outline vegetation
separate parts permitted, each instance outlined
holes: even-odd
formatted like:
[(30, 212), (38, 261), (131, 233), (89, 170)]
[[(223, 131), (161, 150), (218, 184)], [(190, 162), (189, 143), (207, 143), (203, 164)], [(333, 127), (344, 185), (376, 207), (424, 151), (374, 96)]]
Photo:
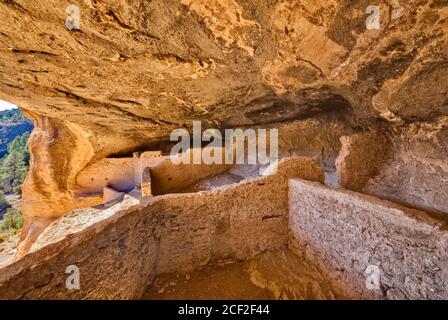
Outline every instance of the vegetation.
[(25, 119), (23, 115), (19, 109), (0, 111), (0, 159), (4, 157), (7, 152), (7, 148), (10, 143), (18, 136), (22, 135), (26, 132), (30, 132), (33, 128), (33, 124), (29, 121)]
[(14, 192), (15, 193), (20, 193), (20, 188), (26, 175), (28, 169), (30, 156), (27, 141), (28, 143), (29, 133), (25, 132), (24, 134), (15, 138), (8, 146), (6, 156), (0, 160), (0, 189), (8, 193)]
[(0, 111), (0, 121), (5, 122), (14, 123), (18, 122), (22, 122), (26, 120), (24, 116), (20, 110), (18, 109), (14, 109), (10, 110)]
[(29, 134), (33, 127), (31, 123), (25, 119), (19, 109), (0, 111), (0, 243), (8, 239), (19, 232), (23, 225), (23, 219), (20, 210), (16, 208), (12, 208), (4, 195), (13, 193), (17, 194), (21, 194), (21, 186), (28, 170), (30, 156), (28, 146)]
[(0, 243), (5, 241), (19, 232), (23, 225), (23, 219), (20, 210), (14, 208), (10, 208), (10, 205), (6, 199), (4, 193), (20, 193), (20, 189), (28, 169), (29, 157), (29, 153), (27, 143), (30, 134), (27, 132), (22, 135), (17, 137), (9, 144), (6, 156), (0, 160), (0, 220)]
[(0, 217), (1, 219), (2, 213), (4, 213), (10, 206), (8, 202), (5, 197), (4, 193), (1, 189), (0, 192)]
[(19, 232), (23, 225), (23, 218), (19, 209), (10, 209), (4, 214), (2, 222), (0, 220), (0, 243), (19, 233)]

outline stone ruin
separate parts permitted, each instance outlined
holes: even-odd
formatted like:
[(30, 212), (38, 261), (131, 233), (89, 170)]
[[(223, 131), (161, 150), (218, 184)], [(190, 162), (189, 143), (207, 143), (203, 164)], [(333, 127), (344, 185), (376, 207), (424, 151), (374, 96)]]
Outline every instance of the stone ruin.
[[(194, 292), (194, 278), (184, 288), (180, 282), (177, 296), (167, 289), (181, 277), (199, 276), (203, 272), (218, 272), (224, 263), (232, 266), (224, 281), (242, 283), (231, 278), (247, 272), (247, 284), (255, 298), (298, 299), (444, 299), (448, 297), (447, 283), (448, 235), (445, 218), (400, 205), (378, 197), (361, 193), (385, 168), (389, 155), (387, 137), (372, 132), (342, 137), (340, 152), (335, 161), (335, 181), (329, 182), (320, 162), (303, 156), (288, 156), (267, 168), (248, 175), (246, 166), (216, 167), (197, 165), (195, 180), (187, 173), (189, 184), (214, 180), (203, 190), (170, 193), (148, 197), (152, 187), (151, 172), (167, 161), (157, 153), (136, 154), (133, 158), (121, 158), (119, 163), (128, 162), (130, 166), (113, 166), (103, 160), (98, 166), (124, 169), (96, 171), (108, 176), (115, 188), (130, 191), (126, 194), (103, 186), (108, 205), (89, 209), (79, 209), (53, 222), (33, 243), (27, 255), (3, 267), (0, 276), (0, 299), (124, 299), (199, 298), (201, 294)], [(68, 290), (64, 284), (67, 276), (66, 266), (77, 265), (82, 275), (82, 290)], [(369, 288), (367, 271), (371, 266), (379, 269), (378, 287)], [(214, 179), (227, 176), (230, 172), (241, 175), (242, 181), (218, 184)], [(185, 168), (175, 172), (164, 170), (167, 182), (180, 179)], [(136, 172), (135, 179), (121, 180), (125, 172)], [(137, 181), (142, 186), (133, 190)]]
[[(210, 165), (200, 164), (196, 165), (192, 164), (174, 164), (169, 155), (162, 155), (162, 151), (133, 152), (133, 157), (113, 158), (105, 158), (86, 168), (78, 175), (77, 180), (79, 186), (83, 189), (86, 194), (79, 197), (81, 204), (89, 203), (93, 205), (97, 201), (96, 205), (107, 204), (118, 200), (122, 200), (125, 194), (129, 192), (140, 194), (142, 197), (146, 197), (183, 190), (197, 183), (201, 180), (210, 176), (222, 173), (232, 167), (232, 165), (220, 164)], [(191, 158), (195, 149), (189, 149), (186, 155)]]
[[(278, 1), (270, 2), (227, 0), (79, 1), (80, 31), (65, 28), (67, 3), (59, 0), (37, 1), (1, 1), (0, 6), (0, 99), (17, 104), (36, 127), (30, 138), (30, 170), (22, 187), (24, 226), (21, 235), (0, 252), (0, 299), (172, 299), (181, 298), (344, 299), (448, 299), (447, 245), (448, 183), (448, 13), (445, 0), (378, 1), (379, 28), (366, 28), (366, 10), (370, 1)], [(275, 169), (244, 165), (174, 165), (168, 158), (171, 132), (180, 128), (190, 131), (194, 120), (201, 120), (203, 129), (250, 128), (278, 128), (280, 161)], [(76, 265), (82, 277), (80, 290), (66, 288), (66, 269)]]
[(103, 188), (101, 203), (105, 204), (124, 197), (124, 191), (129, 191), (135, 188), (140, 189), (143, 196), (152, 196), (151, 185), (151, 179), (147, 169), (154, 166), (163, 161), (162, 152), (144, 152), (142, 153), (134, 153), (132, 158), (106, 159), (96, 163), (94, 167), (87, 168), (82, 176), (78, 177), (79, 184), (88, 186), (94, 194), (96, 190)]

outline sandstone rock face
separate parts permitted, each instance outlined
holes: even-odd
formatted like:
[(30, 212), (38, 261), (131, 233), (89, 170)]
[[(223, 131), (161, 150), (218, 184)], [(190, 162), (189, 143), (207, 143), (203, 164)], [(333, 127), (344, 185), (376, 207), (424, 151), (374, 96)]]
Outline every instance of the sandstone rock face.
[(339, 180), (339, 186), (350, 190), (361, 191), (369, 180), (379, 174), (380, 169), (386, 162), (390, 148), (388, 139), (383, 133), (373, 132), (363, 133), (346, 136), (341, 137), (341, 149), (338, 157), (335, 162), (337, 173)]
[[(370, 197), (300, 181), (286, 182), (290, 178), (298, 177), (321, 182), (340, 173), (341, 186), (447, 216), (448, 190), (448, 10), (446, 0), (379, 0), (380, 30), (366, 28), (368, 0), (271, 1), (245, 0), (79, 0), (81, 29), (70, 31), (65, 27), (68, 2), (59, 0), (37, 1), (0, 1), (0, 98), (19, 105), (36, 126), (30, 140), (31, 167), (23, 188), (23, 212), (25, 220), (20, 251), (30, 254), (0, 271), (0, 298), (138, 298), (157, 274), (195, 270), (217, 259), (252, 259), (264, 251), (289, 248), (328, 267), (326, 277), (364, 298), (448, 298), (446, 223), (420, 212)], [(136, 169), (128, 161), (136, 151), (170, 151), (169, 133), (178, 128), (191, 130), (193, 120), (201, 120), (203, 128), (279, 128), (280, 156), (305, 155), (320, 163), (323, 170), (312, 160), (286, 161), (265, 171), (266, 176), (209, 191), (192, 194), (164, 195), (141, 203), (131, 195), (123, 195), (124, 201), (109, 208), (87, 208), (104, 200), (99, 192), (108, 187), (103, 164), (113, 164), (119, 187), (130, 189), (135, 182), (122, 186), (127, 176), (134, 176)], [(197, 182), (198, 176), (212, 174), (214, 169), (173, 166), (167, 161), (149, 172), (152, 195), (178, 192), (179, 186)], [(79, 265), (82, 276), (81, 290), (66, 290), (66, 267)], [(366, 290), (365, 273), (370, 264), (382, 270), (379, 290)], [(260, 286), (292, 288), (298, 278), (285, 276), (282, 284), (265, 283), (254, 275)]]
[(391, 200), (400, 202), (429, 211), (433, 211), (444, 214), (448, 214), (448, 194), (447, 190), (448, 174), (448, 117), (442, 117), (433, 122), (421, 122), (410, 124), (399, 129), (393, 143), (395, 153), (385, 166), (381, 168), (379, 175), (369, 181), (364, 190), (367, 193)]
[[(396, 135), (396, 129), (415, 121), (424, 121), (427, 127), (438, 127), (441, 117), (448, 114), (446, 78), (448, 74), (447, 44), (448, 10), (444, 0), (379, 0), (381, 30), (367, 30), (366, 25), (368, 1), (330, 0), (292, 2), (288, 1), (220, 0), (119, 1), (85, 0), (75, 2), (80, 10), (80, 30), (70, 31), (65, 27), (67, 2), (58, 0), (44, 1), (15, 0), (0, 2), (0, 98), (18, 104), (35, 123), (36, 129), (30, 144), (33, 156), (31, 170), (24, 186), (24, 213), (29, 224), (33, 217), (53, 218), (84, 205), (75, 199), (79, 187), (76, 178), (88, 166), (114, 155), (127, 155), (139, 150), (158, 150), (173, 129), (181, 127), (190, 129), (192, 120), (203, 120), (203, 127), (276, 126), (281, 122), (300, 121), (298, 128), (310, 128), (305, 123), (328, 117), (335, 119), (339, 131), (389, 130)], [(330, 144), (316, 136), (298, 145), (309, 144), (314, 149), (331, 150)], [(423, 167), (420, 180), (407, 182), (414, 190), (420, 190), (429, 179)], [(399, 129), (400, 138), (413, 139), (415, 131)], [(435, 161), (446, 165), (446, 153), (437, 153)], [(410, 194), (397, 193), (397, 198), (409, 203)], [(412, 171), (410, 164), (402, 163), (395, 168)], [(314, 156), (328, 159), (335, 156), (318, 152)], [(288, 150), (297, 147), (285, 141)], [(433, 186), (447, 191), (440, 183)]]

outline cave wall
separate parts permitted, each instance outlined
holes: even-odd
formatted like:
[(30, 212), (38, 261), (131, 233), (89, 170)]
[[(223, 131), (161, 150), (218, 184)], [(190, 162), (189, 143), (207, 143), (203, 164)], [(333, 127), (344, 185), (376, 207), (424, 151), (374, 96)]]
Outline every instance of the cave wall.
[[(377, 2), (381, 15), (381, 30), (366, 29), (367, 9), (371, 1), (327, 0), (318, 1), (206, 0), (172, 0), (74, 1), (80, 9), (81, 30), (70, 31), (65, 27), (67, 2), (59, 0), (37, 1), (0, 1), (0, 98), (19, 105), (32, 119), (47, 119), (57, 131), (47, 126), (48, 134), (54, 137), (52, 144), (34, 145), (51, 160), (33, 166), (24, 187), (26, 219), (28, 223), (36, 217), (59, 216), (73, 208), (74, 190), (78, 187), (72, 177), (87, 166), (115, 154), (129, 154), (165, 140), (173, 129), (182, 128), (191, 129), (192, 120), (201, 120), (204, 128), (221, 128), (244, 126), (276, 126), (280, 123), (304, 120), (330, 114), (340, 118), (348, 130), (361, 131), (375, 127), (383, 121), (392, 129), (417, 121), (425, 121), (434, 126), (436, 117), (447, 115), (447, 25), (448, 11), (444, 0), (383, 0)], [(45, 186), (39, 183), (44, 172), (50, 172)], [(82, 147), (72, 152), (74, 144), (82, 143)], [(318, 149), (319, 141), (312, 141), (313, 149)]]
[(341, 147), (338, 157), (335, 161), (337, 179), (336, 186), (346, 189), (361, 192), (369, 180), (377, 176), (386, 163), (388, 159), (391, 147), (387, 135), (381, 132), (364, 132), (340, 137)]
[(406, 125), (399, 129), (391, 142), (391, 146), (394, 151), (393, 157), (381, 170), (378, 176), (370, 180), (364, 189), (364, 192), (395, 201), (414, 207), (448, 215), (448, 118), (442, 117), (432, 122), (418, 122)]

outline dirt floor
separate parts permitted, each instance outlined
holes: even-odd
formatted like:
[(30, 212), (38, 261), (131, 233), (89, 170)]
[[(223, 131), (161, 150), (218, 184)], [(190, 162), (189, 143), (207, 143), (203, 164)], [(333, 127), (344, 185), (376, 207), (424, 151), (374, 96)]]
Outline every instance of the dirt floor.
[(346, 299), (344, 295), (340, 293), (340, 290), (324, 279), (319, 270), (313, 265), (300, 259), (300, 258), (287, 250), (281, 250), (264, 254), (248, 261), (219, 261), (194, 272), (183, 274), (167, 274), (159, 276), (155, 281), (153, 286), (146, 291), (141, 299), (148, 300), (175, 300), (179, 299), (194, 300), (208, 299), (217, 300), (223, 299), (238, 300), (258, 300), (288, 299), (305, 300), (334, 299)]
[(186, 188), (179, 193), (191, 193), (209, 190), (213, 190), (222, 187), (222, 186), (240, 183), (244, 179), (256, 177), (260, 176), (263, 169), (263, 167), (256, 165), (236, 165), (228, 171), (218, 175), (205, 178), (201, 180), (196, 184)]
[(173, 274), (163, 275), (157, 278), (152, 288), (148, 290), (143, 299), (153, 300), (202, 299), (210, 299), (215, 300), (222, 299), (237, 300), (241, 299), (270, 300), (274, 299), (274, 295), (269, 290), (258, 287), (251, 282), (249, 275), (244, 267), (244, 263), (240, 262), (234, 263), (225, 263), (209, 266), (201, 270), (186, 274)]

